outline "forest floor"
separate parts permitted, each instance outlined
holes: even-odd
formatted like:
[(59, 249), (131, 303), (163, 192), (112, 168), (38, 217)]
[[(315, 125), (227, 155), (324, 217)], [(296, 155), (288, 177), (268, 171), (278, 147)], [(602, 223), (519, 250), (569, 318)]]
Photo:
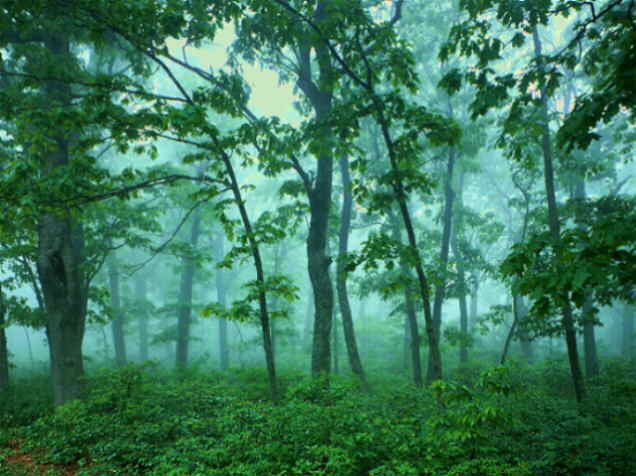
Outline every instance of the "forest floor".
[(0, 449), (0, 476), (77, 476), (78, 467), (76, 463), (64, 464), (48, 464), (38, 463), (42, 456), (44, 450), (24, 451), (20, 442), (16, 440), (10, 440), (5, 448)]
[(16, 379), (14, 390), (0, 399), (0, 476), (310, 476), (634, 476), (636, 470), (636, 376), (632, 364), (622, 361), (606, 362), (603, 376), (588, 382), (589, 398), (583, 406), (576, 406), (571, 391), (565, 359), (531, 367), (516, 365), (486, 369), (477, 365), (449, 375), (449, 379), (424, 389), (415, 388), (404, 375), (378, 370), (370, 373), (373, 392), (365, 395), (352, 378), (334, 377), (329, 387), (298, 374), (281, 372), (282, 401), (277, 406), (268, 401), (267, 380), (263, 370), (236, 370), (223, 374), (200, 370), (178, 375), (143, 365), (131, 365), (119, 370), (91, 371), (86, 381), (86, 397), (53, 409), (46, 375)]

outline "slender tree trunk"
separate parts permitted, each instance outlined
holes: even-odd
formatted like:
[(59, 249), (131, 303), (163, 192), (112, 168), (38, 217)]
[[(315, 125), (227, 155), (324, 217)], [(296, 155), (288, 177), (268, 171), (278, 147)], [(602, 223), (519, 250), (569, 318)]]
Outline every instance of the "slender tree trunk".
[(276, 374), (275, 359), (272, 346), (270, 323), (267, 301), (266, 280), (260, 249), (242, 196), (241, 189), (229, 156), (223, 152), (221, 158), (224, 164), (227, 176), (229, 180), (231, 190), (240, 215), (252, 256), (256, 273), (256, 283), (261, 287), (258, 296), (259, 318), (263, 340), (263, 347), (265, 356), (269, 387), (272, 401), (277, 404), (279, 400), (278, 388)]
[(340, 157), (339, 163), (343, 187), (343, 198), (339, 231), (339, 245), (336, 278), (336, 284), (340, 313), (343, 326), (344, 336), (349, 363), (352, 371), (360, 380), (362, 387), (366, 392), (370, 389), (361, 361), (357, 344), (349, 297), (347, 284), (346, 261), (345, 257), (348, 252), (348, 243), (350, 231), (353, 201), (351, 181), (348, 158), (344, 155)]
[(504, 365), (509, 351), (512, 340), (517, 330), (517, 326), (521, 319), (520, 296), (516, 294), (513, 294), (512, 299), (513, 321), (510, 328), (505, 341), (504, 346), (500, 360), (500, 364)]
[[(521, 350), (523, 355), (526, 362), (530, 364), (534, 363), (535, 358), (534, 355), (534, 347), (532, 341), (528, 335), (527, 331), (522, 330), (519, 334), (520, 334), (520, 340)], [(518, 322), (523, 323), (526, 318), (528, 314), (528, 310), (523, 296), (519, 296), (515, 297), (518, 299), (517, 303), (520, 321)], [(513, 299), (515, 298), (513, 295)]]
[(307, 352), (311, 351), (311, 342), (313, 341), (312, 334), (312, 327), (313, 317), (312, 312), (314, 308), (313, 303), (313, 293), (310, 288), (310, 296), (307, 300), (303, 330), (303, 350)]
[(35, 370), (35, 362), (34, 358), (32, 345), (30, 336), (29, 329), (28, 327), (24, 327), (25, 341), (26, 339), (28, 354), (29, 354), (29, 358), (32, 370)]
[[(449, 148), (444, 193), (443, 231), (440, 246), (440, 252), (439, 269), (440, 279), (439, 284), (435, 286), (433, 306), (433, 317), (435, 336), (439, 343), (441, 335), (442, 307), (445, 296), (446, 280), (452, 228), (453, 207), (455, 195), (452, 186), (455, 157), (456, 154), (454, 146)], [(432, 367), (435, 363), (434, 359), (428, 359), (428, 375), (431, 375), (434, 371)]]
[(591, 293), (586, 294), (582, 311), (583, 317), (583, 342), (585, 358), (585, 363), (586, 375), (588, 378), (598, 376), (599, 374), (599, 365), (596, 342), (594, 317), (593, 312), (593, 301)]
[[(218, 323), (218, 347), (220, 368), (223, 372), (229, 368), (229, 359), (228, 336), (227, 320), (224, 318), (219, 318)], [(227, 289), (226, 274), (224, 270), (217, 266), (215, 279), (216, 281), (217, 301), (224, 309), (227, 303)], [(223, 231), (219, 230), (213, 245), (215, 256), (215, 260), (218, 262), (222, 260), (224, 256), (224, 238)]]
[(410, 298), (406, 292), (404, 296), (405, 310), (404, 328), (403, 341), (403, 363), (402, 367), (405, 372), (408, 372), (409, 368), (409, 359), (411, 346), (410, 327), (410, 318), (406, 312), (406, 300)]
[[(542, 133), (542, 142), (546, 195), (548, 206), (548, 219), (550, 232), (553, 242), (558, 245), (560, 238), (560, 225), (556, 197), (554, 179), (552, 145), (549, 127), (549, 119), (545, 78), (540, 78), (541, 109)], [(557, 297), (561, 303), (562, 317), (562, 324), (564, 331), (574, 389), (577, 401), (582, 402), (585, 397), (585, 385), (580, 366), (574, 321), (569, 295), (562, 295)], [(541, 68), (544, 69), (544, 62), (541, 50), (541, 43), (536, 26), (533, 32), (535, 55)]]
[(338, 321), (337, 317), (337, 313), (334, 313), (334, 325), (332, 334), (333, 346), (332, 355), (333, 353), (333, 373), (337, 375), (340, 373), (339, 345)]
[[(420, 338), (417, 320), (415, 303), (413, 299), (413, 294), (414, 290), (407, 284), (404, 288), (404, 300), (406, 316), (408, 324), (408, 332), (410, 347), (410, 358), (413, 380), (417, 387), (421, 387), (423, 384), (420, 347)], [(391, 212), (389, 212), (389, 219), (391, 223), (392, 235), (393, 241), (402, 242), (399, 224), (397, 217)], [(412, 276), (411, 271), (402, 258), (400, 264), (401, 273), (406, 283), (410, 283)]]
[(470, 297), (469, 320), (469, 328), (473, 328), (477, 321), (478, 312), (479, 282), (479, 278), (477, 275), (473, 274), (471, 278), (473, 282), (471, 283), (470, 290)]
[(117, 366), (121, 366), (125, 365), (127, 361), (125, 341), (124, 330), (124, 323), (123, 312), (121, 307), (120, 288), (120, 276), (118, 266), (115, 260), (114, 254), (108, 258), (108, 269), (110, 289), (111, 299), (111, 306), (114, 314), (111, 325), (113, 336), (113, 340), (115, 352), (115, 359)]
[(139, 275), (135, 280), (135, 297), (138, 309), (138, 315), (137, 320), (138, 324), (139, 346), (139, 351), (140, 361), (144, 362), (149, 359), (149, 342), (148, 319), (148, 314), (146, 297), (147, 293), (147, 283), (145, 278)]
[(468, 322), (468, 313), (466, 296), (468, 291), (466, 284), (464, 257), (459, 245), (458, 235), (463, 229), (463, 203), (464, 173), (462, 170), (459, 176), (459, 183), (457, 197), (457, 205), (455, 225), (451, 237), (451, 247), (457, 263), (457, 284), (459, 291), (460, 330), (461, 336), (459, 351), (459, 361), (462, 365), (468, 362), (468, 344), (467, 340), (469, 335)]
[[(182, 267), (180, 283), (180, 288), (177, 306), (178, 310), (177, 338), (176, 353), (176, 364), (177, 368), (184, 369), (187, 365), (188, 361), (190, 334), (194, 277), (196, 268), (196, 260), (191, 256), (184, 256), (182, 260)], [(196, 249), (200, 235), (201, 215), (201, 210), (197, 209), (193, 213), (189, 244), (193, 251)]]
[(623, 306), (622, 319), (621, 348), (622, 355), (626, 358), (632, 360), (636, 359), (636, 346), (634, 343), (634, 307), (626, 302)]
[(8, 351), (6, 333), (5, 329), (6, 323), (5, 317), (6, 311), (4, 296), (1, 285), (0, 286), (0, 396), (9, 391), (9, 370)]
[[(599, 375), (599, 367), (597, 351), (593, 310), (594, 305), (592, 292), (585, 291), (584, 303), (582, 312), (583, 324), (583, 344), (584, 350), (586, 375), (588, 378)], [(587, 196), (584, 177), (579, 177), (576, 182), (574, 188), (573, 198), (581, 200), (585, 200)], [(585, 228), (581, 221), (577, 215), (578, 227), (584, 230)]]

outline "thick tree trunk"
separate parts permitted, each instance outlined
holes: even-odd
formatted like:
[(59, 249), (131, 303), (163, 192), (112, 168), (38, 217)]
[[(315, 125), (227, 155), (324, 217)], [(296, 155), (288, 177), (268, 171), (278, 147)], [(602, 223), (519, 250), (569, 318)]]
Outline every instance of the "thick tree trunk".
[[(83, 225), (67, 211), (61, 210), (54, 214), (45, 214), (39, 217), (37, 232), (38, 245), (37, 254), (37, 268), (47, 320), (46, 329), (49, 346), (54, 405), (59, 405), (73, 399), (79, 398), (82, 390), (81, 379), (84, 373), (82, 354), (82, 344), (84, 335), (87, 303), (88, 280), (85, 268)], [(55, 148), (42, 156), (42, 176), (57, 174), (69, 164), (69, 145), (71, 132), (52, 124), (51, 140)], [(69, 40), (60, 32), (49, 32), (43, 43), (59, 64), (69, 64), (71, 56)], [(49, 107), (63, 107), (70, 103), (71, 93), (69, 84), (51, 81), (44, 86)]]
[[(417, 387), (423, 386), (420, 344), (420, 337), (417, 320), (415, 303), (413, 298), (414, 290), (408, 285), (404, 287), (404, 301), (406, 317), (408, 325), (408, 336), (410, 347), (410, 361), (412, 372), (413, 381)], [(389, 213), (389, 219), (391, 224), (392, 236), (393, 240), (402, 243), (402, 238), (398, 220), (391, 210)], [(412, 278), (411, 270), (402, 258), (400, 261), (400, 269), (406, 283), (410, 283)]]
[[(177, 334), (176, 357), (176, 367), (182, 369), (187, 366), (188, 361), (190, 334), (192, 306), (193, 288), (194, 277), (196, 268), (196, 260), (191, 256), (184, 256), (182, 260), (182, 266), (179, 295), (177, 304), (178, 312)], [(200, 233), (201, 217), (201, 211), (198, 209), (193, 212), (192, 224), (189, 243), (192, 250), (196, 249)]]
[(122, 366), (126, 364), (127, 360), (124, 331), (124, 324), (123, 311), (121, 307), (120, 286), (120, 275), (118, 266), (115, 260), (115, 256), (113, 253), (108, 260), (108, 269), (110, 289), (111, 299), (111, 306), (114, 314), (111, 325), (115, 352), (115, 359), (117, 366)]
[(6, 310), (3, 291), (0, 285), (0, 396), (9, 391), (9, 370), (8, 351), (6, 334), (5, 330), (6, 322), (5, 318)]
[(366, 392), (370, 389), (361, 361), (357, 344), (347, 284), (346, 261), (345, 257), (348, 252), (348, 245), (351, 223), (353, 200), (348, 158), (343, 155), (339, 161), (343, 187), (343, 198), (339, 231), (339, 244), (336, 277), (336, 284), (338, 299), (349, 363), (352, 371), (360, 380), (362, 387)]
[[(223, 372), (229, 368), (229, 359), (228, 336), (227, 320), (224, 318), (219, 318), (218, 323), (218, 342), (219, 362), (220, 368)], [(217, 301), (224, 309), (227, 304), (227, 289), (226, 274), (224, 270), (217, 267), (215, 276), (217, 297)], [(224, 258), (224, 235), (222, 230), (219, 230), (213, 245), (214, 249), (215, 259), (218, 262)]]
[[(560, 225), (556, 198), (554, 178), (552, 144), (550, 134), (547, 98), (545, 79), (540, 78), (541, 110), (542, 141), (545, 187), (548, 206), (548, 220), (551, 237), (556, 246), (560, 240)], [(580, 403), (585, 397), (585, 385), (580, 366), (574, 322), (571, 304), (568, 295), (557, 296), (561, 303), (562, 319), (562, 324), (564, 331), (570, 367), (576, 399)], [(543, 70), (543, 58), (541, 50), (541, 44), (537, 28), (536, 26), (533, 31), (534, 49), (535, 57)]]

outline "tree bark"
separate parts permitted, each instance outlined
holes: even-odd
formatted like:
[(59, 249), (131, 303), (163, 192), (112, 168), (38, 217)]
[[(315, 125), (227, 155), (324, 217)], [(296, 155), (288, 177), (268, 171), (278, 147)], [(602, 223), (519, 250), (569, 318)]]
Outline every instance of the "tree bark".
[[(81, 378), (84, 373), (82, 351), (87, 305), (88, 280), (85, 269), (84, 236), (81, 222), (68, 211), (60, 210), (54, 214), (43, 214), (38, 221), (37, 234), (38, 238), (37, 267), (47, 317), (46, 330), (49, 346), (54, 405), (58, 405), (80, 397), (82, 389)], [(43, 155), (43, 176), (52, 175), (69, 164), (71, 131), (63, 131), (55, 125), (56, 130), (51, 138), (55, 145), (54, 149)], [(60, 64), (68, 64), (71, 57), (69, 40), (60, 32), (49, 32), (44, 42), (45, 46)], [(67, 83), (50, 81), (43, 86), (50, 107), (64, 107), (70, 103), (71, 93), (70, 87)]]
[[(183, 370), (187, 365), (188, 361), (190, 334), (194, 277), (196, 268), (196, 260), (191, 256), (184, 256), (182, 259), (182, 268), (180, 282), (180, 288), (177, 306), (178, 310), (176, 359), (176, 367)], [(189, 243), (192, 250), (196, 250), (200, 234), (201, 216), (201, 211), (198, 207), (193, 214)]]
[[(229, 368), (229, 359), (228, 336), (227, 320), (224, 318), (219, 318), (218, 323), (218, 342), (219, 362), (220, 368), (223, 372)], [(226, 272), (217, 266), (215, 274), (217, 301), (224, 309), (227, 304), (227, 289)], [(216, 235), (213, 247), (216, 261), (218, 262), (222, 260), (224, 256), (224, 238), (223, 231), (221, 229)]]
[[(557, 250), (560, 239), (560, 225), (555, 191), (552, 146), (549, 127), (548, 100), (546, 89), (545, 78), (540, 77), (539, 82), (541, 105), (540, 109), (542, 125), (542, 144), (546, 195), (548, 206), (548, 220), (551, 237)], [(582, 402), (585, 397), (585, 385), (580, 366), (574, 322), (571, 304), (568, 295), (562, 295), (557, 297), (561, 303), (562, 319), (562, 326), (564, 330), (572, 379), (577, 402)], [(535, 56), (542, 70), (544, 70), (544, 62), (541, 49), (541, 43), (536, 25), (533, 30), (534, 50)]]
[(348, 243), (351, 225), (353, 201), (351, 181), (348, 158), (343, 155), (339, 161), (340, 170), (342, 178), (343, 194), (339, 232), (339, 244), (336, 277), (336, 286), (339, 306), (348, 358), (352, 372), (359, 378), (363, 391), (369, 391), (369, 385), (361, 361), (357, 344), (348, 291), (346, 265), (346, 255), (348, 251)]
[(118, 266), (115, 260), (114, 252), (109, 258), (108, 263), (108, 270), (111, 299), (111, 307), (114, 313), (111, 325), (113, 336), (113, 340), (115, 352), (115, 361), (117, 366), (121, 366), (125, 365), (127, 361), (125, 341), (124, 330), (124, 323), (123, 312), (121, 307), (120, 286), (120, 276)]
[(0, 284), (0, 396), (7, 392), (8, 392), (10, 383), (9, 376), (9, 366), (7, 340), (5, 328), (6, 324), (6, 308), (4, 299), (4, 295)]

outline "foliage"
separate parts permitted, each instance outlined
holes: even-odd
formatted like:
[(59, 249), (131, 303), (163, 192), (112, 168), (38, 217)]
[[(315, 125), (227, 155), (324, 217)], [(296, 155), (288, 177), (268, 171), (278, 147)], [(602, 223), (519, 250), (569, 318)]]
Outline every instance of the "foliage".
[[(129, 366), (119, 370), (104, 370), (88, 377), (86, 398), (59, 407), (36, 410), (42, 416), (32, 424), (32, 418), (7, 420), (12, 437), (24, 441), (23, 448), (42, 451), (37, 458), (41, 462), (79, 463), (79, 475), (119, 474), (178, 475), (394, 475), (447, 476), (465, 474), (488, 476), (561, 475), (588, 474), (592, 475), (627, 474), (634, 462), (634, 402), (630, 396), (635, 384), (631, 372), (617, 363), (612, 378), (595, 384), (584, 416), (571, 407), (569, 401), (554, 393), (550, 381), (540, 382), (545, 369), (496, 368), (482, 374), (477, 380), (466, 384), (442, 380), (424, 392), (384, 374), (374, 383), (377, 393), (371, 396), (359, 393), (355, 382), (336, 378), (330, 388), (294, 375), (282, 375), (283, 400), (277, 407), (268, 402), (263, 372), (252, 370), (227, 375), (191, 373), (177, 377), (152, 366)], [(22, 404), (34, 410), (38, 408), (35, 400), (28, 399)], [(24, 380), (16, 390), (26, 390)]]

